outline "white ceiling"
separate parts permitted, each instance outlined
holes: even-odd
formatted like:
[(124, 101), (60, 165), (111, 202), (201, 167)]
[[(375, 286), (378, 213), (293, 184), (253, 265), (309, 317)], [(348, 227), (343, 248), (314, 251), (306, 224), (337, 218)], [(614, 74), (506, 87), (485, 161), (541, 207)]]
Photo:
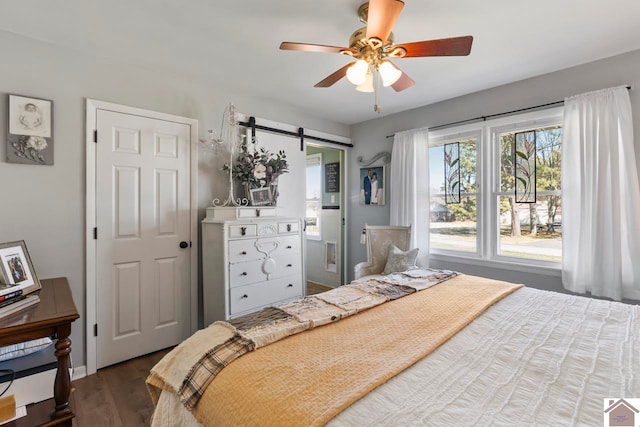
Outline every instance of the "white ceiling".
[[(230, 89), (286, 103), (317, 117), (352, 124), (378, 117), (373, 111), (373, 94), (358, 93), (345, 78), (330, 88), (316, 88), (312, 86), (350, 60), (342, 55), (278, 50), (281, 41), (289, 41), (346, 46), (351, 33), (362, 25), (355, 13), (362, 0), (230, 0), (21, 0), (2, 2), (0, 9), (0, 29), (102, 57), (151, 68), (161, 68)], [(626, 52), (640, 49), (640, 0), (405, 0), (405, 7), (394, 28), (396, 43), (469, 35), (475, 36), (469, 57), (411, 58), (397, 60), (396, 64), (417, 82), (415, 86), (399, 94), (385, 87), (381, 94), (382, 116), (404, 110)]]

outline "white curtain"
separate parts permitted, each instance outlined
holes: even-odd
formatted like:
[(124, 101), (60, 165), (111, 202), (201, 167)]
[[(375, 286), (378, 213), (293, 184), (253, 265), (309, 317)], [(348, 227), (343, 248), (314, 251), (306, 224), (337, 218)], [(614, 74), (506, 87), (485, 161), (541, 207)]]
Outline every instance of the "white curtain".
[(390, 225), (412, 226), (410, 248), (419, 247), (418, 265), (428, 267), (429, 243), (429, 210), (428, 129), (419, 129), (396, 133), (394, 137), (390, 170)]
[(563, 286), (570, 291), (608, 297), (617, 300), (623, 298), (640, 299), (640, 187), (634, 149), (631, 105), (626, 87), (618, 87), (579, 95), (565, 100), (562, 175)]

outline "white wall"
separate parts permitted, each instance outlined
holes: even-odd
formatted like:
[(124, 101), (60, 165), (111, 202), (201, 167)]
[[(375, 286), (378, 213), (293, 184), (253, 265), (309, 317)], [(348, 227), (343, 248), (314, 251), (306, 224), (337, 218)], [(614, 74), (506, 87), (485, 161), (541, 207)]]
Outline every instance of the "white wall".
[[(269, 100), (253, 98), (245, 94), (228, 92), (221, 86), (197, 82), (158, 70), (136, 68), (130, 65), (90, 56), (5, 32), (0, 32), (0, 51), (3, 57), (0, 72), (0, 177), (2, 188), (0, 215), (0, 242), (25, 240), (39, 278), (67, 276), (81, 317), (74, 323), (71, 336), (74, 362), (77, 366), (85, 364), (84, 337), (85, 308), (84, 227), (85, 199), (85, 99), (90, 98), (199, 119), (201, 138), (205, 138), (207, 129), (219, 130), (222, 112), (229, 102), (233, 102), (239, 111), (252, 115), (338, 135), (349, 136), (349, 126), (313, 118), (298, 109), (276, 104)], [(6, 163), (5, 141), (8, 103), (8, 94), (18, 94), (54, 100), (54, 166), (37, 166)], [(227, 181), (220, 169), (226, 158), (207, 151), (200, 151), (199, 168), (199, 197), (200, 219), (214, 196), (225, 198), (227, 194)], [(292, 139), (293, 146), (298, 147), (298, 140)]]
[[(353, 276), (353, 265), (366, 259), (365, 247), (359, 243), (360, 232), (365, 223), (372, 225), (389, 224), (389, 207), (374, 209), (360, 206), (358, 202), (358, 166), (355, 160), (359, 155), (368, 159), (380, 151), (392, 149), (392, 138), (385, 137), (396, 132), (411, 129), (434, 126), (481, 116), (485, 116), (562, 100), (568, 96), (619, 85), (630, 84), (635, 89), (630, 92), (636, 132), (636, 157), (640, 159), (640, 73), (640, 50), (525, 80), (369, 121), (352, 126), (351, 131), (354, 147), (350, 167), (349, 210), (348, 263), (351, 280)], [(449, 268), (473, 274), (522, 283), (539, 288), (562, 291), (560, 276), (524, 273), (485, 267), (444, 262), (431, 263), (435, 268)], [(413, 76), (417, 83), (430, 76)]]

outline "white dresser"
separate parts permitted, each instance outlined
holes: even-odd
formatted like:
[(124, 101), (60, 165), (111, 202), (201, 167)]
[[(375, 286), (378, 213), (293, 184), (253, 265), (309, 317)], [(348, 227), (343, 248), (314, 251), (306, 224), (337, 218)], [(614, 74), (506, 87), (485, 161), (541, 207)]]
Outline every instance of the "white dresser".
[(269, 305), (303, 296), (305, 288), (303, 284), (304, 270), (303, 265), (302, 224), (300, 219), (280, 217), (276, 216), (275, 208), (207, 208), (207, 216), (202, 222), (203, 268), (203, 306), (205, 327), (217, 320), (223, 320), (252, 312)]

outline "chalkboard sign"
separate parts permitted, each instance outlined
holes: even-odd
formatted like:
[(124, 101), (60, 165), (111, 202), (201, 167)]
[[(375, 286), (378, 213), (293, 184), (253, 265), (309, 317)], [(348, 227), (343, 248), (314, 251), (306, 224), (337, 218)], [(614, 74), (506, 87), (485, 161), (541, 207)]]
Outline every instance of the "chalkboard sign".
[(329, 193), (333, 193), (340, 192), (340, 163), (339, 162), (335, 163), (331, 163), (325, 164), (325, 192)]

